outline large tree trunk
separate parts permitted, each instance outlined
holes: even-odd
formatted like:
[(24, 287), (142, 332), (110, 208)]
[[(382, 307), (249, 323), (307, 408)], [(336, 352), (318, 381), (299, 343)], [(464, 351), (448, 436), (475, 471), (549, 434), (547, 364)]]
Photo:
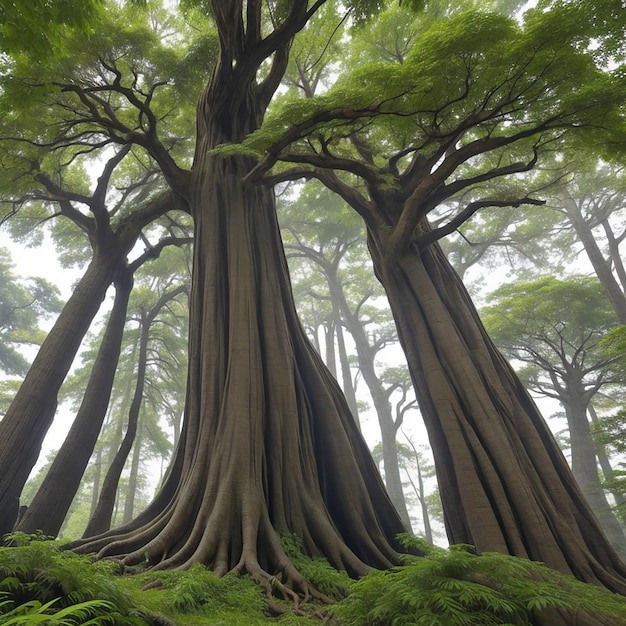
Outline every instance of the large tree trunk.
[(467, 292), (437, 243), (420, 252), (413, 247), (401, 251), (386, 245), (385, 235), (370, 232), (369, 243), (376, 272), (386, 290), (405, 352), (433, 449), (449, 539), (451, 543), (474, 544), (479, 552), (497, 551), (544, 562), (554, 569), (573, 574), (580, 580), (601, 585), (626, 595), (626, 569), (607, 540), (546, 424), (514, 372), (489, 339)]
[[(306, 593), (307, 583), (287, 559), (278, 539), (282, 532), (299, 535), (308, 554), (323, 555), (335, 566), (358, 576), (371, 566), (385, 567), (397, 561), (397, 533), (404, 530), (339, 388), (308, 341), (297, 318), (271, 190), (250, 185), (243, 180), (255, 164), (245, 157), (214, 154), (210, 150), (221, 144), (239, 141), (260, 126), (267, 103), (286, 67), (289, 39), (306, 22), (307, 2), (294, 2), (288, 19), (276, 37), (285, 43), (276, 50), (267, 79), (257, 86), (257, 73), (272, 36), (261, 39), (261, 3), (230, 2), (212, 2), (221, 45), (220, 59), (198, 109), (198, 136), (191, 188), (187, 196), (194, 221), (194, 257), (190, 311), (189, 370), (184, 427), (176, 454), (163, 487), (151, 505), (127, 526), (81, 545), (81, 551), (100, 549), (102, 555), (119, 555), (129, 564), (147, 560), (158, 568), (187, 567), (201, 561), (218, 573), (247, 572), (261, 579), (282, 580)], [(243, 31), (244, 13), (248, 30)]]
[(20, 493), (39, 455), (44, 438), (53, 420), (57, 404), (57, 395), (85, 335), (114, 277), (120, 258), (116, 252), (108, 249), (103, 252), (96, 252), (88, 267), (39, 350), (21, 386), (0, 425), (0, 536), (12, 530), (17, 517)]
[(45, 478), (22, 519), (16, 529), (30, 534), (40, 529), (47, 535), (54, 536), (58, 534), (74, 497), (81, 483), (82, 478), (97, 441), (107, 410), (120, 353), (128, 303), (133, 281), (127, 272), (122, 271), (115, 280), (116, 291), (114, 303), (100, 347), (94, 363), (80, 408), (64, 442), (57, 454)]
[(383, 487), (381, 479), (338, 386), (306, 338), (295, 311), (271, 192), (241, 184), (248, 167), (242, 158), (210, 158), (204, 168), (195, 208), (196, 239), (191, 302), (190, 363), (185, 423), (171, 472), (155, 502), (118, 536), (105, 536), (85, 545), (81, 550), (102, 549), (102, 555), (123, 555), (126, 563), (139, 563), (147, 558), (161, 568), (186, 566), (201, 560), (220, 574), (230, 570), (258, 575), (282, 575), (297, 584), (306, 585), (290, 564), (279, 543), (279, 534), (290, 532), (300, 536), (308, 553), (327, 557), (333, 565), (356, 575), (364, 573), (368, 566), (385, 567), (396, 561), (396, 533), (405, 530)]

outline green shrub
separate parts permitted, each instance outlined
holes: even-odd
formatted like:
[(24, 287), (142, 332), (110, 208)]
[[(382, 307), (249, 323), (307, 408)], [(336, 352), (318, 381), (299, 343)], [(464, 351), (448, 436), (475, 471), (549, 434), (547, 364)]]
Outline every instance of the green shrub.
[[(526, 626), (532, 624), (533, 617), (549, 609), (578, 610), (595, 614), (603, 613), (614, 618), (615, 623), (626, 623), (626, 599), (556, 572), (539, 563), (497, 553), (473, 554), (470, 546), (454, 546), (447, 550), (429, 547), (427, 557), (406, 557), (404, 565), (388, 571), (375, 571), (353, 584), (351, 594), (339, 604), (331, 608), (332, 622), (350, 626), (475, 626), (507, 625)], [(421, 550), (426, 547), (424, 543), (419, 543)]]

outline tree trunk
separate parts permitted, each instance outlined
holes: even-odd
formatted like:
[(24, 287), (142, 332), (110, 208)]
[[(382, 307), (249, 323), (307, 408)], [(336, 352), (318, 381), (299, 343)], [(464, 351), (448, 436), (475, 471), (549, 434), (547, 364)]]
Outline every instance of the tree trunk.
[(623, 531), (607, 500), (606, 495), (600, 481), (596, 457), (596, 453), (587, 417), (587, 403), (570, 386), (569, 402), (564, 405), (570, 434), (571, 462), (572, 471), (577, 482), (599, 520), (610, 543), (623, 559), (626, 555), (626, 539)]
[(545, 422), (512, 369), (487, 336), (469, 296), (437, 243), (420, 252), (413, 247), (403, 250), (389, 246), (384, 232), (369, 232), (369, 243), (376, 272), (386, 290), (414, 383), (433, 449), (449, 540), (453, 543), (474, 544), (479, 552), (496, 551), (540, 561), (557, 570), (573, 574), (580, 580), (601, 585), (613, 591), (626, 594), (626, 569), (608, 542)]
[(412, 441), (405, 435), (409, 445), (413, 451), (417, 472), (418, 483), (416, 487), (407, 469), (407, 473), (410, 481), (418, 498), (420, 505), (424, 527), (424, 539), (431, 544), (433, 543), (433, 536), (425, 490), (424, 480), (421, 465), (419, 453)]
[(135, 441), (131, 463), (131, 467), (128, 480), (128, 484), (125, 496), (123, 518), (121, 523), (127, 523), (131, 521), (134, 513), (134, 504), (136, 496), (142, 445), (144, 437), (143, 420), (138, 426), (138, 432)]
[(337, 373), (335, 349), (335, 326), (332, 320), (328, 320), (323, 326), (324, 331), (325, 351), (326, 357), (325, 362), (332, 376), (337, 379)]
[(194, 267), (192, 284), (188, 394), (183, 434), (171, 470), (157, 499), (129, 526), (82, 546), (83, 552), (101, 548), (101, 555), (121, 555), (128, 564), (149, 560), (160, 568), (185, 567), (199, 560), (220, 574), (228, 571), (247, 572), (261, 578), (276, 575), (300, 588), (307, 585), (288, 560), (279, 543), (279, 534), (289, 532), (300, 536), (308, 553), (325, 556), (334, 566), (356, 575), (364, 573), (369, 566), (386, 567), (396, 561), (396, 534), (404, 530), (338, 386), (306, 338), (295, 310), (271, 192), (241, 183), (251, 164), (239, 157), (211, 157), (204, 166), (194, 207), (195, 227)]
[(624, 265), (621, 253), (619, 248), (620, 244), (623, 239), (623, 233), (618, 240), (615, 235), (608, 218), (604, 218), (601, 222), (607, 238), (609, 253), (609, 259), (613, 266), (618, 277), (622, 292), (626, 292), (626, 269)]
[(135, 440), (143, 398), (147, 365), (147, 355), (151, 323), (154, 318), (144, 313), (141, 320), (137, 362), (137, 371), (134, 395), (129, 409), (127, 426), (125, 435), (106, 474), (101, 491), (99, 501), (94, 514), (89, 521), (82, 537), (89, 537), (103, 533), (110, 528), (116, 502), (116, 496), (120, 479), (129, 454)]
[[(246, 183), (245, 178), (256, 163), (249, 158), (211, 153), (216, 146), (239, 141), (260, 126), (266, 108), (286, 67), (290, 38), (307, 23), (307, 2), (292, 2), (289, 17), (273, 36), (261, 37), (261, 3), (211, 2), (220, 40), (220, 56), (198, 108), (198, 134), (191, 186), (187, 195), (194, 223), (194, 255), (190, 312), (189, 365), (185, 418), (179, 446), (161, 491), (151, 505), (126, 527), (82, 545), (81, 551), (101, 550), (100, 555), (119, 555), (129, 564), (147, 560), (159, 568), (186, 567), (199, 560), (220, 574), (230, 571), (250, 574), (270, 585), (282, 581), (306, 594), (309, 586), (288, 559), (280, 544), (279, 534), (289, 532), (300, 536), (308, 554), (323, 555), (335, 566), (358, 576), (371, 566), (386, 567), (397, 561), (397, 533), (404, 529), (338, 386), (305, 336), (296, 314), (272, 191)], [(262, 62), (272, 54), (271, 70), (261, 85), (256, 82)]]
[(96, 452), (96, 457), (94, 465), (94, 475), (93, 488), (91, 496), (91, 503), (89, 517), (90, 519), (95, 512), (99, 498), (100, 488), (100, 484), (102, 477), (102, 466), (103, 462), (102, 453), (102, 446), (98, 444)]
[(581, 242), (599, 280), (603, 286), (620, 324), (626, 324), (626, 297), (609, 266), (600, 249), (591, 229), (585, 219), (575, 201), (571, 199), (565, 202), (564, 210)]
[(340, 315), (333, 302), (333, 314), (335, 321), (337, 346), (342, 376), (342, 388), (349, 407), (359, 431), (361, 431), (356, 394), (349, 360), (346, 347), (344, 331)]
[(132, 289), (132, 277), (122, 271), (115, 280), (116, 292), (112, 311), (99, 349), (95, 360), (80, 408), (64, 442), (57, 454), (45, 478), (22, 519), (16, 529), (28, 533), (33, 533), (38, 529), (50, 536), (57, 536), (74, 497), (80, 486), (82, 478), (97, 441), (107, 410), (121, 348), (129, 297)]
[[(615, 477), (613, 469), (605, 448), (594, 441), (594, 444), (599, 464), (605, 481), (612, 481)], [(615, 500), (616, 505), (619, 507), (623, 506), (626, 502), (626, 497), (622, 491), (609, 489)], [(592, 423), (596, 423), (599, 418), (593, 404), (589, 404), (588, 409), (589, 414)], [(620, 517), (618, 514), (618, 520)]]
[(83, 338), (99, 308), (109, 286), (113, 280), (119, 261), (119, 255), (112, 249), (101, 253), (96, 252), (88, 267), (39, 350), (21, 386), (0, 424), (0, 536), (12, 530), (17, 517), (20, 493), (39, 455), (44, 438), (53, 420), (56, 409), (58, 392), (69, 370)]

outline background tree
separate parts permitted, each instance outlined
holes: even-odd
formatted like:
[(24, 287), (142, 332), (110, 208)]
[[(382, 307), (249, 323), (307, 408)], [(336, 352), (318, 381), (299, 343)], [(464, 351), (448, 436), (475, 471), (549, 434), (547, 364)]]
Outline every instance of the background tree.
[[(361, 225), (350, 214), (346, 215), (340, 199), (317, 187), (311, 187), (303, 192), (289, 212), (283, 211), (281, 225), (286, 232), (285, 245), (288, 259), (301, 259), (323, 275), (326, 288), (322, 293), (309, 290), (309, 296), (318, 299), (329, 297), (338, 343), (344, 338), (339, 329), (345, 327), (351, 337), (357, 357), (359, 373), (368, 388), (381, 430), (385, 484), (390, 497), (406, 526), (410, 529), (410, 521), (405, 502), (396, 445), (396, 436), (405, 412), (398, 412), (394, 420), (391, 396), (399, 386), (396, 380), (384, 380), (377, 362), (384, 349), (398, 341), (384, 297), (372, 274), (362, 267), (368, 262)], [(352, 380), (344, 349), (339, 347), (343, 381)], [(334, 355), (335, 343), (332, 338), (328, 343)], [(324, 215), (324, 223), (320, 224), (318, 215)]]
[(587, 415), (595, 394), (623, 381), (613, 366), (614, 360), (607, 357), (600, 344), (603, 337), (614, 324), (615, 315), (598, 280), (581, 277), (572, 277), (566, 280), (545, 277), (534, 282), (503, 285), (488, 297), (489, 306), (483, 310), (484, 323), (490, 335), (507, 357), (532, 366), (522, 372), (523, 380), (532, 390), (544, 396), (557, 399), (565, 409), (569, 432), (572, 470), (586, 497), (600, 520), (611, 543), (623, 554), (625, 541), (623, 530), (611, 510), (599, 478), (597, 456)]
[[(158, 358), (158, 351), (150, 346), (152, 328), (163, 309), (172, 307), (172, 302), (182, 294), (187, 293), (188, 286), (184, 284), (163, 291), (153, 303), (147, 303), (144, 298), (152, 299), (152, 292), (136, 294), (134, 308), (137, 313), (130, 318), (139, 324), (139, 337), (135, 388), (129, 410), (125, 435), (107, 471), (100, 493), (98, 503), (84, 533), (87, 537), (103, 533), (110, 528), (118, 485), (125, 465), (133, 445), (140, 449), (142, 440), (136, 441), (140, 414), (144, 399), (149, 358)], [(127, 502), (132, 502), (134, 488), (130, 487)], [(130, 503), (128, 511), (132, 511)]]
[[(163, 86), (157, 65), (147, 61), (144, 52), (156, 55), (161, 39), (155, 29), (127, 26), (114, 30), (111, 23), (102, 36), (88, 39), (78, 32), (68, 35), (66, 51), (34, 65), (27, 54), (5, 59), (1, 107), (10, 111), (0, 132), (5, 165), (2, 171), (3, 200), (9, 216), (34, 214), (37, 219), (70, 219), (82, 234), (83, 243), (93, 250), (91, 261), (33, 362), (0, 427), (4, 439), (0, 451), (0, 533), (12, 530), (19, 494), (37, 458), (44, 437), (54, 417), (59, 390), (83, 338), (119, 269), (123, 272), (128, 256), (145, 228), (170, 209), (179, 206), (177, 198), (164, 191), (160, 175), (146, 153), (133, 152), (131, 139), (121, 137), (125, 127), (130, 134), (135, 121), (154, 130), (159, 117), (168, 117), (169, 109), (142, 117), (154, 97), (154, 90)], [(118, 62), (133, 76), (141, 73), (148, 86), (145, 92), (135, 83), (136, 90), (121, 83)], [(84, 170), (101, 156), (100, 173), (92, 185)], [(159, 141), (161, 160), (172, 166), (172, 157)], [(47, 105), (43, 110), (36, 92), (49, 89)], [(128, 112), (128, 129), (121, 121), (130, 108), (138, 115), (133, 119)], [(173, 133), (166, 144), (173, 151), (178, 139)], [(166, 66), (177, 61), (170, 56), (161, 59)], [(122, 53), (124, 46), (135, 54)]]
[(10, 375), (24, 375), (28, 367), (28, 359), (20, 349), (26, 346), (37, 346), (44, 340), (45, 332), (39, 329), (39, 323), (57, 313), (61, 307), (58, 289), (45, 280), (37, 278), (27, 281), (21, 281), (14, 273), (14, 269), (9, 252), (5, 249), (0, 249), (0, 370)]

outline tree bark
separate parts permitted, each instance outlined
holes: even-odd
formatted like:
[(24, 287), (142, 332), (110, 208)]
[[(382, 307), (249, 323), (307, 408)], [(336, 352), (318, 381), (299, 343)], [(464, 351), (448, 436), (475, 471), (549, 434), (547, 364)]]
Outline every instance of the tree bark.
[[(607, 540), (544, 420), (512, 369), (490, 340), (463, 285), (436, 243), (419, 252), (413, 244), (406, 251), (390, 246), (384, 232), (369, 231), (369, 243), (376, 272), (386, 290), (414, 383), (433, 449), (449, 540), (453, 543), (473, 544), (479, 552), (496, 551), (545, 562), (550, 567), (622, 594), (626, 594), (626, 569)], [(426, 231), (430, 227), (424, 222), (420, 227)]]
[(116, 292), (112, 311), (92, 369), (82, 402), (71, 428), (40, 487), (16, 529), (28, 533), (33, 533), (38, 529), (50, 536), (57, 536), (76, 493), (97, 441), (107, 410), (120, 353), (129, 298), (133, 283), (131, 275), (122, 270), (115, 279)]
[(83, 338), (99, 308), (109, 286), (112, 282), (119, 264), (119, 256), (112, 249), (96, 253), (38, 352), (20, 388), (0, 424), (0, 536), (11, 531), (17, 517), (20, 493), (39, 455), (44, 438), (52, 422), (56, 409), (58, 392), (69, 370)]

